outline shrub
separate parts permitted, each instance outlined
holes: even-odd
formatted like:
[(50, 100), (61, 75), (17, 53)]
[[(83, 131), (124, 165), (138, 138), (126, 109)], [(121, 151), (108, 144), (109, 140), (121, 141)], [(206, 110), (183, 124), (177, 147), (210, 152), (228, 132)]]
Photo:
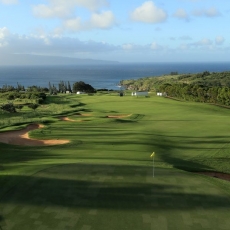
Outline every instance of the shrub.
[(28, 107), (34, 110), (36, 110), (37, 109), (39, 105), (38, 104), (30, 103), (32, 104), (28, 104)]
[(6, 104), (4, 104), (0, 106), (0, 109), (6, 111), (10, 113), (16, 113), (16, 109), (14, 105), (12, 104), (14, 103), (9, 102)]

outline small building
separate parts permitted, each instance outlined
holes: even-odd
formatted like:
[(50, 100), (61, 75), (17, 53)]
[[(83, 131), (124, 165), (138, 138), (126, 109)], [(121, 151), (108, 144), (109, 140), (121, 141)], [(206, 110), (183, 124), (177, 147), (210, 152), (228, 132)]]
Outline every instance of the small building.
[(79, 94), (84, 94), (84, 92), (79, 91), (78, 90), (76, 94), (81, 95)]
[(157, 92), (157, 96), (167, 96), (167, 93), (165, 92)]
[(146, 91), (135, 91), (134, 93), (133, 91), (131, 95), (134, 96), (148, 96), (148, 92)]

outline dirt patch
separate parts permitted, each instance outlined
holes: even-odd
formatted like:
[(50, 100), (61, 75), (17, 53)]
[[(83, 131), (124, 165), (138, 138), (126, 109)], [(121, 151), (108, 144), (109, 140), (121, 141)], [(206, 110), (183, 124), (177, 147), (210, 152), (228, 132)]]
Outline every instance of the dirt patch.
[(223, 173), (217, 172), (195, 172), (198, 174), (204, 175), (217, 178), (225, 180), (230, 181), (230, 174)]
[(123, 118), (131, 116), (133, 114), (128, 114), (130, 115), (110, 115), (106, 117), (108, 118)]
[(44, 126), (37, 124), (30, 124), (25, 128), (21, 130), (11, 131), (0, 133), (0, 142), (13, 145), (33, 146), (37, 146), (54, 145), (64, 144), (69, 143), (69, 140), (58, 140), (60, 139), (52, 140), (43, 140), (33, 139), (29, 137), (29, 131), (35, 130), (36, 129), (43, 128)]

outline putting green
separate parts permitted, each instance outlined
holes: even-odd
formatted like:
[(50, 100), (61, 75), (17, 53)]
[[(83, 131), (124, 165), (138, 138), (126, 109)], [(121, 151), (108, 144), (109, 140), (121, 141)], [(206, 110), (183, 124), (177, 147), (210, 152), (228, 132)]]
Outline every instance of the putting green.
[(33, 177), (25, 178), (25, 182), (19, 185), (8, 193), (4, 198), (3, 202), (2, 214), (4, 217), (2, 228), (9, 230), (28, 229), (47, 230), (58, 229), (56, 230), (71, 229), (87, 230), (128, 229), (145, 229), (164, 230), (169, 229), (173, 230), (220, 229), (229, 229), (230, 223), (230, 214), (228, 211), (230, 207), (229, 197), (220, 189), (201, 176), (173, 169), (155, 168), (155, 177), (152, 176), (152, 166), (146, 166), (114, 165), (106, 164), (67, 164), (47, 169), (36, 174)]

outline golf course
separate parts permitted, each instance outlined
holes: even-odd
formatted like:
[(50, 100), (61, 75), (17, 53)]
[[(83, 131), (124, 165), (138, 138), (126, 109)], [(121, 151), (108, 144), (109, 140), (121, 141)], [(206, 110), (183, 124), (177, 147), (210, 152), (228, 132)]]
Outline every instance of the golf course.
[(133, 97), (128, 92), (122, 98), (115, 92), (98, 92), (92, 95), (60, 94), (47, 96), (46, 101), (35, 110), (24, 107), (15, 113), (0, 112), (0, 230), (204, 230), (230, 230), (230, 182), (227, 178), (230, 173), (230, 109), (206, 103), (180, 101), (158, 96), (154, 93), (150, 93), (148, 97)]

